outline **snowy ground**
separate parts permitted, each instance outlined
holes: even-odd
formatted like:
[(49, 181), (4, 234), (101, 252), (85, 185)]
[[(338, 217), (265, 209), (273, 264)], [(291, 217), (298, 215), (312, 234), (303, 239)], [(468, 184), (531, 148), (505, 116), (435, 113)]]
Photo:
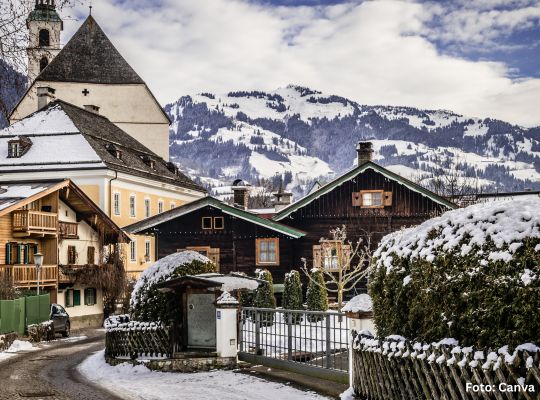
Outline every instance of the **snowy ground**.
[(249, 399), (266, 400), (272, 400), (285, 399), (289, 400), (304, 399), (325, 399), (327, 398), (312, 392), (306, 392), (281, 383), (271, 382), (252, 376), (230, 371), (217, 371), (186, 374), (180, 373), (167, 373), (151, 371), (142, 365), (134, 366), (126, 363), (114, 367), (105, 363), (103, 351), (99, 351), (88, 358), (79, 366), (79, 371), (88, 379), (100, 385), (113, 392), (130, 399), (158, 400), (176, 399), (180, 398), (184, 399), (211, 400), (217, 399), (224, 400), (245, 400)]
[(29, 351), (38, 350), (31, 343), (27, 341), (15, 340), (8, 349), (0, 353), (0, 361), (10, 358), (14, 356), (19, 353), (24, 353)]

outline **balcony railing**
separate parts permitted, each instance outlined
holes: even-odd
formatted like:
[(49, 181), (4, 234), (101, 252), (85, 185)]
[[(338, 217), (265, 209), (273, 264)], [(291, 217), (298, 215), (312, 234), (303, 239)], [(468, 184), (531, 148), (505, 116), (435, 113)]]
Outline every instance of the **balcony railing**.
[(21, 232), (28, 234), (36, 233), (39, 234), (51, 234), (56, 235), (57, 233), (58, 226), (56, 213), (30, 210), (17, 210), (12, 213), (13, 217), (13, 231), (17, 233)]
[[(37, 285), (37, 272), (34, 265), (0, 265), (0, 280), (11, 282), (15, 287), (32, 287)], [(43, 265), (41, 269), (40, 286), (56, 286), (58, 281), (58, 266), (54, 265)]]
[(65, 238), (77, 238), (78, 236), (78, 224), (69, 222), (59, 221), (58, 224), (60, 237)]

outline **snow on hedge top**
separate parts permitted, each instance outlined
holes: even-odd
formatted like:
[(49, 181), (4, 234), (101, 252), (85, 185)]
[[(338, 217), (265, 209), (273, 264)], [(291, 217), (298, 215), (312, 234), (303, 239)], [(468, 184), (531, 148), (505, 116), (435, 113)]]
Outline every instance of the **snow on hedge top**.
[(385, 267), (389, 272), (392, 268), (393, 254), (401, 258), (417, 258), (424, 259), (430, 262), (434, 260), (438, 252), (459, 251), (462, 256), (466, 256), (472, 249), (474, 244), (482, 248), (489, 236), (494, 243), (496, 248), (486, 250), (483, 254), (484, 259), (493, 261), (500, 260), (509, 261), (514, 253), (522, 244), (524, 238), (540, 238), (540, 198), (527, 198), (515, 200), (477, 204), (466, 208), (449, 211), (439, 217), (428, 220), (418, 226), (398, 231), (384, 237), (375, 253), (378, 267)]
[(365, 312), (369, 312), (373, 311), (373, 306), (371, 297), (367, 294), (361, 294), (354, 297), (342, 308), (341, 312), (350, 312), (354, 313)]
[(177, 267), (191, 262), (196, 260), (205, 263), (211, 262), (208, 258), (197, 252), (190, 250), (174, 253), (163, 258), (157, 261), (141, 273), (141, 274), (134, 287), (131, 298), (132, 305), (137, 303), (136, 297), (139, 291), (147, 284), (151, 286), (152, 285), (160, 282), (172, 274)]

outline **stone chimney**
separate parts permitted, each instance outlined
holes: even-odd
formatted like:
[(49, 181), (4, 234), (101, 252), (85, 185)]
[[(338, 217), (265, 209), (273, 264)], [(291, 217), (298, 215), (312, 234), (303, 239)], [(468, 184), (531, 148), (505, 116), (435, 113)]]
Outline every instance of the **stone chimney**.
[(37, 89), (38, 105), (38, 110), (40, 110), (47, 106), (49, 103), (55, 100), (55, 89), (54, 89), (50, 87), (38, 87)]
[(248, 210), (249, 193), (251, 188), (251, 185), (240, 179), (238, 179), (233, 182), (232, 186), (233, 196), (233, 206), (240, 209), (244, 210)]
[(356, 147), (358, 160), (358, 164), (359, 166), (367, 162), (372, 161), (373, 157), (373, 146), (372, 142), (363, 141), (359, 141)]
[(283, 185), (281, 184), (277, 192), (273, 193), (274, 199), (273, 203), (275, 211), (278, 212), (292, 203), (292, 193), (288, 192), (284, 192)]
[(99, 114), (100, 107), (95, 105), (87, 104), (89, 105), (83, 105), (84, 109), (90, 112), (97, 114)]

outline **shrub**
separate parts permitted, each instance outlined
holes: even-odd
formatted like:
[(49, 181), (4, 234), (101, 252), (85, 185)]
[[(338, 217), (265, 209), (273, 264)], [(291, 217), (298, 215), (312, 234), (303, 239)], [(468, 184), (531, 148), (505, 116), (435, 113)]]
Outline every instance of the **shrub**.
[[(256, 274), (258, 279), (265, 280), (268, 284), (262, 284), (255, 290), (254, 299), (254, 307), (261, 308), (276, 308), (276, 301), (274, 296), (273, 281), (271, 273), (266, 269), (257, 269)], [(262, 326), (271, 326), (274, 321), (274, 313), (270, 312), (264, 313), (264, 311), (261, 315), (261, 320)]]
[[(284, 286), (283, 299), (282, 304), (284, 309), (293, 310), (303, 310), (303, 298), (302, 285), (299, 272), (295, 270), (291, 270), (290, 272), (285, 275)], [(301, 314), (295, 313), (291, 313), (292, 317), (293, 323), (297, 323), (301, 321)]]
[(166, 324), (172, 322), (178, 322), (180, 317), (181, 303), (180, 296), (172, 292), (163, 293), (157, 290), (156, 284), (186, 275), (195, 275), (204, 273), (215, 272), (215, 267), (208, 258), (194, 251), (185, 251), (172, 254), (159, 260), (143, 272), (136, 283), (131, 296), (130, 309), (132, 319), (140, 321), (160, 321)]
[[(311, 278), (310, 278), (307, 290), (306, 299), (307, 307), (309, 311), (326, 311), (328, 308), (328, 297), (324, 279), (323, 272), (317, 268), (311, 270)], [(316, 322), (322, 320), (322, 316), (316, 315), (308, 315), (308, 320), (311, 322)]]
[(382, 336), (397, 334), (413, 339), (429, 342), (451, 337), (460, 341), (462, 345), (488, 346), (492, 347), (530, 342), (540, 343), (540, 214), (540, 198), (476, 205), (446, 213), (421, 225), (388, 235), (384, 238), (375, 254), (376, 260), (370, 276), (369, 292), (372, 298), (377, 332)]

